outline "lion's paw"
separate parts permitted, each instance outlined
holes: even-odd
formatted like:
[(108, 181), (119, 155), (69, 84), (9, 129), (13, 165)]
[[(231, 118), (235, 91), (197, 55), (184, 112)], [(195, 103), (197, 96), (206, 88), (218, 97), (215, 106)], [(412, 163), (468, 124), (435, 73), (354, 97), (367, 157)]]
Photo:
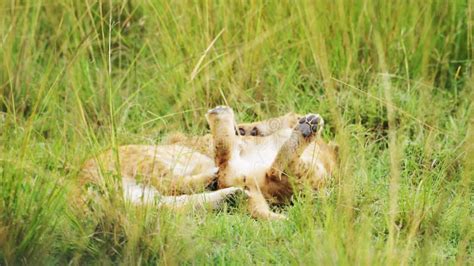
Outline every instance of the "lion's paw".
[(216, 106), (215, 108), (208, 110), (207, 114), (210, 115), (220, 115), (233, 114), (233, 112), (231, 108), (227, 106)]
[(296, 130), (300, 131), (303, 136), (303, 137), (307, 138), (312, 136), (316, 133), (320, 132), (324, 124), (324, 120), (322, 118), (319, 114), (307, 114), (307, 115), (299, 119), (298, 124), (296, 128)]

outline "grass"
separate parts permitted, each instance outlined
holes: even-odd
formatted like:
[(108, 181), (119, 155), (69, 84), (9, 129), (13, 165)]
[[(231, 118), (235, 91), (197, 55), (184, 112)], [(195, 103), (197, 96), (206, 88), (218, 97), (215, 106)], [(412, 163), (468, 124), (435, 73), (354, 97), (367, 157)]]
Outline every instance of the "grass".
[[(0, 1), (0, 264), (276, 264), (382, 264), (459, 265), (472, 263), (472, 227), (474, 159), (473, 114), (473, 38), (474, 4), (473, 0), (431, 1), (193, 1), (25, 1)], [(150, 208), (134, 208), (118, 199), (106, 198), (96, 211), (85, 217), (78, 216), (71, 198), (77, 172), (83, 160), (101, 149), (129, 143), (158, 143), (168, 132), (181, 131), (191, 134), (207, 133), (204, 112), (217, 104), (228, 104), (236, 110), (240, 121), (255, 121), (293, 111), (300, 113), (319, 112), (326, 120), (325, 139), (337, 141), (341, 147), (340, 167), (325, 193), (301, 193), (293, 205), (280, 210), (289, 215), (289, 220), (282, 222), (255, 221), (240, 207), (230, 211), (175, 213)]]

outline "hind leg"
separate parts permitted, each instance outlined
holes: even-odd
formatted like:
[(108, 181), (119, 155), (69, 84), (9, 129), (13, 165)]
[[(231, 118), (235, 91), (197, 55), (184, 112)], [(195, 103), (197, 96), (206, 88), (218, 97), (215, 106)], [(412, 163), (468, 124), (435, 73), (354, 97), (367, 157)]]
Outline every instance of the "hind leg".
[(267, 201), (262, 193), (257, 189), (251, 189), (248, 191), (246, 191), (248, 196), (248, 208), (253, 218), (257, 218), (271, 220), (284, 220), (288, 218), (285, 215), (276, 213), (272, 211), (269, 206)]
[(216, 177), (218, 171), (218, 167), (214, 167), (195, 175), (184, 176), (176, 177), (172, 177), (172, 180), (168, 186), (172, 193), (177, 194), (186, 194), (193, 193), (197, 191), (201, 191), (214, 181)]
[(135, 204), (147, 204), (154, 203), (157, 199), (159, 207), (180, 208), (188, 206), (195, 208), (200, 208), (209, 206), (213, 209), (218, 208), (225, 200), (233, 195), (244, 192), (241, 188), (232, 187), (210, 192), (177, 196), (163, 196), (153, 187), (139, 184), (133, 179), (125, 178), (123, 181), (123, 190), (125, 199)]

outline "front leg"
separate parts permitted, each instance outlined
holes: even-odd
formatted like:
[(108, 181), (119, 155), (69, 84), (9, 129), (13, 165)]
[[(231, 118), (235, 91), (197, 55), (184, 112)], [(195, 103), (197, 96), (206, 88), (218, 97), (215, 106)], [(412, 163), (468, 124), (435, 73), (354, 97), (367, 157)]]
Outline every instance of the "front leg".
[(299, 120), (290, 137), (283, 145), (280, 149), (275, 160), (270, 169), (266, 174), (267, 178), (273, 179), (277, 176), (276, 180), (281, 179), (281, 174), (287, 170), (295, 170), (296, 166), (299, 165), (299, 158), (308, 145), (318, 136), (319, 136), (324, 124), (324, 121), (319, 114), (308, 114)]
[(226, 106), (219, 106), (208, 111), (206, 115), (210, 128), (213, 141), (215, 161), (216, 166), (219, 168), (218, 177), (218, 184), (219, 188), (230, 186), (230, 184), (226, 184), (225, 180), (230, 174), (229, 163), (232, 158), (237, 152), (239, 138), (235, 135), (236, 125), (234, 118), (234, 114), (231, 108)]
[(251, 189), (246, 192), (249, 200), (248, 205), (249, 210), (252, 216), (252, 217), (256, 218), (272, 220), (286, 220), (287, 218), (285, 215), (279, 214), (271, 211), (269, 206), (264, 196), (259, 190), (255, 189)]

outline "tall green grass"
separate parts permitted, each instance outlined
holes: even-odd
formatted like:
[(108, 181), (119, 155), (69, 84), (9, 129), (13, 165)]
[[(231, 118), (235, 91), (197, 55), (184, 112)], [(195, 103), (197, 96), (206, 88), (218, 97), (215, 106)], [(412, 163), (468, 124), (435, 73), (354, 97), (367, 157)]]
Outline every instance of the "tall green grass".
[[(473, 116), (473, 38), (474, 4), (473, 0), (429, 1), (104, 1), (26, 1), (0, 1), (0, 264), (175, 264), (179, 263), (252, 264), (439, 264), (472, 264), (472, 241)], [(297, 196), (294, 204), (281, 210), (289, 215), (289, 220), (279, 222), (257, 221), (249, 217), (244, 207), (220, 212), (174, 213), (149, 207), (136, 208), (114, 198), (107, 198), (85, 217), (78, 215), (71, 197), (77, 172), (83, 160), (101, 149), (129, 143), (157, 144), (169, 131), (206, 134), (205, 110), (218, 104), (228, 104), (234, 108), (240, 121), (254, 121), (293, 111), (300, 113), (318, 112), (326, 119), (325, 140), (334, 139), (341, 146), (340, 166), (331, 185), (319, 193), (304, 192)]]

